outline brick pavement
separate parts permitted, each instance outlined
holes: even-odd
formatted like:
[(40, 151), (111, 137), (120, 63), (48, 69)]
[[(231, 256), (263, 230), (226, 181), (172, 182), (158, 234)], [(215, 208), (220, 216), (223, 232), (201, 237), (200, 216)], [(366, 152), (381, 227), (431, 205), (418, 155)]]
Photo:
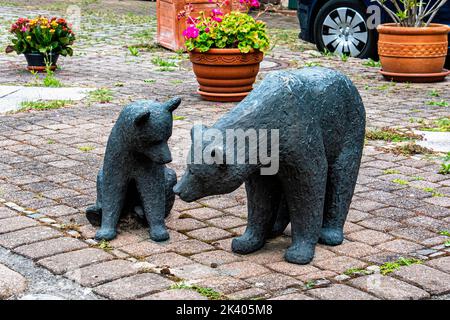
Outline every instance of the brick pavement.
[[(95, 229), (89, 225), (83, 214), (84, 208), (94, 202), (96, 172), (101, 162), (107, 136), (122, 106), (128, 101), (145, 98), (162, 100), (177, 94), (184, 99), (174, 122), (174, 134), (170, 142), (175, 161), (170, 165), (180, 175), (183, 171), (186, 152), (190, 144), (189, 131), (195, 121), (210, 125), (234, 105), (203, 102), (194, 93), (196, 84), (186, 56), (152, 46), (156, 18), (138, 15), (144, 11), (154, 12), (154, 2), (108, 1), (113, 4), (102, 19), (94, 3), (85, 9), (74, 58), (63, 58), (57, 76), (65, 86), (107, 87), (115, 94), (109, 104), (86, 100), (58, 110), (0, 115), (0, 246), (20, 255), (55, 274), (72, 280), (106, 299), (204, 299), (196, 287), (208, 287), (231, 299), (426, 299), (450, 293), (450, 248), (443, 244), (450, 239), (440, 232), (450, 229), (450, 177), (438, 173), (442, 155), (397, 155), (385, 149), (397, 144), (367, 140), (357, 187), (345, 229), (345, 243), (336, 247), (318, 246), (315, 258), (307, 267), (284, 263), (283, 255), (290, 242), (289, 233), (269, 241), (263, 249), (250, 255), (233, 254), (230, 249), (231, 239), (243, 232), (246, 221), (246, 199), (243, 187), (230, 194), (201, 200), (190, 204), (177, 200), (168, 221), (171, 239), (165, 243), (151, 243), (145, 230), (131, 221), (121, 224), (119, 237), (109, 243), (98, 243), (93, 240)], [(296, 39), (297, 27), (294, 20), (285, 17), (277, 30), (277, 15), (266, 17), (277, 45), (267, 56), (292, 69), (313, 63), (342, 70), (355, 82), (365, 103), (369, 128), (397, 127), (405, 129), (418, 128), (422, 122), (448, 116), (448, 107), (429, 105), (434, 100), (450, 101), (449, 82), (430, 85), (389, 83), (381, 80), (376, 68), (364, 66), (362, 60), (322, 56), (310, 45)], [(24, 70), (24, 57), (0, 54), (1, 75), (0, 84), (30, 84), (36, 79)], [(26, 295), (26, 281), (17, 269), (0, 265), (10, 277), (0, 276), (0, 297)], [(27, 8), (1, 6), (0, 21), (5, 24), (16, 17), (39, 12), (32, 0)], [(374, 267), (396, 260), (401, 257), (416, 257), (422, 264), (403, 266), (382, 277)], [(151, 61), (156, 57), (176, 62), (177, 67), (170, 71), (163, 71)], [(125, 45), (139, 45), (142, 49), (138, 57), (130, 56)], [(46, 0), (44, 8), (56, 13), (61, 9), (50, 0)], [(440, 93), (439, 98), (430, 96), (431, 88)], [(0, 39), (7, 38), (3, 28)], [(259, 77), (263, 78), (267, 71), (263, 69)]]

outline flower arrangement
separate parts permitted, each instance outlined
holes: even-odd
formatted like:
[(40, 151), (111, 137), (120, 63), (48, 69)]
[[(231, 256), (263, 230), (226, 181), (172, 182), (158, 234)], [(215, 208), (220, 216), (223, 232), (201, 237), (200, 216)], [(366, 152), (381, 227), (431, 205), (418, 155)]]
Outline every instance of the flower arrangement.
[(370, 0), (373, 2), (377, 2), (387, 13), (396, 24), (403, 27), (428, 27), (437, 13), (448, 0), (437, 0), (433, 1), (429, 0), (378, 0)]
[(18, 54), (38, 53), (47, 54), (51, 53), (66, 56), (72, 56), (73, 52), (72, 48), (70, 46), (75, 42), (75, 35), (70, 26), (65, 19), (56, 17), (48, 18), (40, 16), (34, 19), (20, 18), (11, 26), (10, 32), (16, 37), (12, 41), (13, 44), (8, 46), (6, 49), (7, 54), (14, 51)]
[(260, 16), (254, 18), (247, 13), (252, 8), (258, 8), (260, 5), (258, 0), (239, 0), (245, 12), (237, 11), (232, 11), (226, 14), (223, 13), (223, 7), (230, 5), (229, 0), (216, 0), (216, 8), (212, 10), (210, 15), (206, 15), (204, 11), (200, 11), (197, 16), (193, 15), (194, 10), (191, 4), (185, 6), (185, 9), (178, 14), (178, 19), (185, 18), (187, 26), (183, 33), (186, 40), (185, 44), (188, 51), (197, 49), (201, 52), (205, 52), (212, 48), (237, 48), (243, 53), (247, 53), (254, 49), (264, 52), (269, 48), (269, 40), (267, 34), (265, 22), (256, 19)]

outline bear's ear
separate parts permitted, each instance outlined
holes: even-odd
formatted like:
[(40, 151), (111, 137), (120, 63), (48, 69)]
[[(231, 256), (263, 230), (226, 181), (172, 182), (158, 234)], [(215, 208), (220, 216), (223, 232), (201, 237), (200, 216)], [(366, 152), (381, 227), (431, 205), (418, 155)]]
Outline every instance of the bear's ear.
[(177, 97), (168, 101), (163, 104), (163, 108), (170, 112), (172, 112), (176, 109), (178, 108), (178, 107), (181, 103), (181, 98)]
[(137, 116), (134, 120), (134, 124), (137, 126), (141, 126), (148, 122), (148, 121), (150, 117), (150, 111), (148, 110), (146, 110), (137, 115)]

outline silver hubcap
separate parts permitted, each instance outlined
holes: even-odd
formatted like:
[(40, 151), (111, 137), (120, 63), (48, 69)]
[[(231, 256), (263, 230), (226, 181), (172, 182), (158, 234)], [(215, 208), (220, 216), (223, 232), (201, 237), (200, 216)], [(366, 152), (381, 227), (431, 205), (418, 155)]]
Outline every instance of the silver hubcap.
[(344, 8), (338, 8), (329, 13), (325, 19), (322, 28), (322, 39), (325, 46), (329, 51), (339, 54), (343, 54), (357, 57), (363, 51), (367, 44), (368, 40), (368, 31), (366, 23), (363, 17), (354, 9), (342, 7)]

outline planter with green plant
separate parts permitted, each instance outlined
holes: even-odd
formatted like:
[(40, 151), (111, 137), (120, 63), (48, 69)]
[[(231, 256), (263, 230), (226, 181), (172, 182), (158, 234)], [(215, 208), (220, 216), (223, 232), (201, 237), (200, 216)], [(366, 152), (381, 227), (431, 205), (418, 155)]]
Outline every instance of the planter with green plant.
[(446, 25), (432, 23), (434, 16), (448, 0), (371, 0), (377, 2), (388, 14), (394, 22), (380, 25), (377, 29), (379, 33), (378, 50), (382, 67), (381, 72), (386, 79), (407, 82), (433, 82), (443, 80), (450, 72), (444, 68), (448, 47), (448, 35), (450, 27)]
[(6, 53), (16, 52), (18, 54), (24, 54), (28, 63), (28, 70), (41, 71), (48, 69), (54, 70), (59, 56), (72, 56), (73, 52), (71, 46), (75, 40), (75, 35), (70, 26), (65, 19), (56, 17), (50, 18), (40, 16), (34, 19), (20, 18), (11, 26), (10, 33), (13, 33), (12, 45), (7, 46)]
[(195, 75), (200, 86), (198, 92), (205, 100), (220, 101), (241, 101), (252, 89), (258, 73), (260, 63), (263, 59), (264, 53), (270, 46), (265, 23), (254, 18), (247, 13), (251, 7), (259, 7), (259, 2), (255, 0), (240, 0), (241, 4), (246, 8), (247, 12), (235, 11), (226, 14), (222, 12), (223, 7), (230, 5), (228, 0), (218, 0), (217, 7), (208, 16), (201, 12), (195, 18), (191, 6), (187, 5), (184, 11), (180, 12), (179, 17), (186, 18), (187, 26), (183, 33), (186, 40), (185, 44), (189, 53)]

